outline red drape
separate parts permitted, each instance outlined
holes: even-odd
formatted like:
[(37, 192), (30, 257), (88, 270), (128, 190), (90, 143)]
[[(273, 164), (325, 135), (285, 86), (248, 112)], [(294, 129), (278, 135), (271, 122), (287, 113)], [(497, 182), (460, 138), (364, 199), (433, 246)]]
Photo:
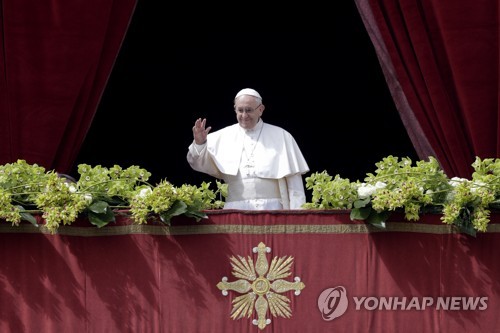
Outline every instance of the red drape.
[(66, 174), (73, 165), (94, 116), (97, 106), (114, 63), (136, 4), (137, 0), (73, 0), (1, 0), (0, 5), (0, 88), (0, 165), (22, 159)]
[[(231, 319), (232, 301), (244, 294), (230, 290), (226, 297), (217, 286), (225, 276), (230, 283), (240, 279), (232, 274), (231, 257), (251, 258), (256, 267), (257, 255), (253, 250), (261, 241), (270, 249), (265, 255), (269, 263), (273, 258), (292, 257), (293, 261), (284, 280), (293, 282), (297, 276), (305, 285), (299, 296), (290, 291), (279, 293), (290, 300), (291, 318), (274, 317), (269, 310), (267, 317), (272, 321), (262, 332), (495, 332), (499, 326), (500, 289), (496, 280), (500, 273), (500, 262), (495, 254), (500, 240), (500, 216), (494, 213), (488, 233), (479, 233), (477, 238), (455, 233), (451, 227), (440, 222), (439, 215), (424, 215), (419, 222), (406, 222), (396, 215), (389, 223), (386, 232), (349, 220), (349, 212), (335, 211), (240, 212), (236, 211), (211, 211), (208, 218), (196, 223), (192, 218), (174, 217), (172, 227), (155, 224), (137, 226), (122, 217), (115, 224), (99, 229), (82, 220), (71, 226), (62, 226), (55, 236), (29, 224), (13, 227), (5, 223), (0, 225), (0, 332), (261, 332), (251, 323), (256, 314), (236, 320)], [(317, 302), (324, 290), (343, 286), (348, 303), (344, 313), (331, 320), (324, 320)], [(385, 308), (378, 308), (384, 299), (386, 303)]]
[(483, 158), (499, 157), (500, 146), (498, 110), (499, 92), (499, 4), (497, 0), (355, 0), (375, 48), (393, 98), (418, 154), (421, 160), (433, 155), (438, 159), (448, 176), (470, 177), (472, 170), (471, 166), (476, 156)]

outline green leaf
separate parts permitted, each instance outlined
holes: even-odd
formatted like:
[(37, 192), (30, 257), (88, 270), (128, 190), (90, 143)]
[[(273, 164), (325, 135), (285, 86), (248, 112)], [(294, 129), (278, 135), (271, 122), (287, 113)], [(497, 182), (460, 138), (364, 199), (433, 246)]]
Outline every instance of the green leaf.
[(378, 213), (377, 213), (374, 209), (368, 218), (367, 218), (366, 222), (378, 228), (384, 229), (386, 228), (386, 224), (385, 223), (389, 217), (391, 212), (385, 211)]
[(460, 212), (459, 216), (454, 221), (454, 225), (458, 228), (461, 233), (464, 233), (474, 237), (476, 237), (476, 231), (472, 223), (472, 214), (469, 208), (463, 208)]
[(29, 222), (34, 225), (34, 226), (39, 227), (37, 221), (33, 215), (29, 213), (23, 212), (24, 208), (20, 211), (21, 219)]
[(109, 209), (109, 205), (107, 202), (103, 201), (94, 201), (88, 208), (88, 210), (94, 213), (99, 214), (106, 214), (106, 213)]
[(354, 202), (354, 207), (356, 208), (360, 208), (364, 207), (369, 203), (371, 202), (371, 198), (369, 197), (368, 197), (364, 199), (359, 199), (355, 201)]
[(184, 215), (188, 217), (190, 217), (195, 218), (198, 223), (201, 219), (208, 219), (208, 217), (206, 213), (199, 211), (187, 211)]
[(350, 217), (351, 220), (366, 220), (369, 216), (372, 210), (372, 208), (370, 207), (364, 207), (360, 208), (355, 208), (351, 210)]
[(170, 221), (172, 217), (184, 214), (187, 210), (187, 206), (185, 202), (178, 200), (170, 207), (170, 209), (166, 211), (159, 214), (161, 221), (166, 224), (169, 225), (171, 224)]
[(498, 200), (496, 200), (494, 201), (489, 204), (489, 208), (494, 209), (500, 209), (500, 201)]
[(461, 233), (464, 233), (474, 237), (476, 237), (477, 232), (475, 228), (473, 227), (472, 223), (468, 223), (470, 224), (462, 224), (458, 226), (459, 229)]
[(109, 224), (110, 222), (114, 222), (115, 220), (115, 216), (112, 210), (108, 209), (105, 213), (95, 213), (91, 211), (88, 211), (88, 216), (90, 223), (100, 228), (105, 226)]
[(168, 213), (172, 216), (176, 216), (184, 214), (187, 210), (187, 205), (185, 202), (178, 200), (171, 206), (171, 207), (168, 211)]
[(433, 206), (427, 205), (420, 208), (420, 214), (441, 214), (443, 210), (442, 207), (443, 206)]

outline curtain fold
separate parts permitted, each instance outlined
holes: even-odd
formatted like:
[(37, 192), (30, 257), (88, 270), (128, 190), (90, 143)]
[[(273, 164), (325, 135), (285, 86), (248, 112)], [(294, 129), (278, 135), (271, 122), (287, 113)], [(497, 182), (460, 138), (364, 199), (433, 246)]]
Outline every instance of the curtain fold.
[(437, 158), (448, 176), (470, 177), (475, 157), (486, 158), (498, 157), (499, 148), (498, 127), (499, 123), (498, 116), (498, 2), (494, 0), (482, 0), (475, 2), (463, 0), (356, 0), (356, 4), (376, 51), (394, 101), (419, 157), (423, 159), (433, 156)]
[(10, 163), (22, 158), (32, 164), (36, 163), (50, 170), (66, 173), (71, 169), (91, 123), (135, 8), (137, 0), (81, 0), (68, 2), (63, 0), (2, 0), (1, 8), (2, 29), (0, 51), (1, 57), (0, 128), (2, 143), (0, 147), (0, 164)]

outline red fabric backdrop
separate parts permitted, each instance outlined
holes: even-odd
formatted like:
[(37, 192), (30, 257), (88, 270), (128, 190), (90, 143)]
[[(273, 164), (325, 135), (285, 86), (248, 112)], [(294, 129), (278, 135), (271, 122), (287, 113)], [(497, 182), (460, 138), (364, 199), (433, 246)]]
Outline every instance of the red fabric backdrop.
[[(0, 261), (0, 331), (6, 332), (258, 332), (251, 319), (230, 320), (233, 299), (241, 294), (231, 290), (225, 297), (217, 287), (223, 277), (235, 282), (229, 258), (235, 256), (257, 258), (251, 250), (261, 242), (272, 249), (266, 258), (293, 256), (291, 275), (283, 279), (292, 281), (297, 275), (305, 285), (300, 295), (294, 295), (292, 291), (281, 293), (290, 299), (291, 318), (274, 317), (268, 313), (271, 323), (261, 332), (494, 332), (499, 325), (500, 291), (496, 279), (500, 274), (500, 264), (495, 255), (500, 236), (499, 216), (494, 214), (490, 229), (476, 238), (454, 233), (452, 228), (441, 223), (438, 215), (424, 216), (420, 222), (405, 222), (398, 217), (393, 218), (386, 231), (369, 228), (362, 223), (350, 222), (348, 212), (263, 212), (259, 213), (215, 211), (209, 214), (209, 219), (198, 222), (185, 218), (175, 218), (171, 227), (157, 225), (137, 226), (124, 219), (114, 225), (99, 229), (80, 221), (78, 225), (61, 227), (59, 235), (50, 235), (30, 225), (15, 228), (3, 223), (0, 227), (0, 249), (3, 254)], [(369, 309), (374, 303), (356, 309), (355, 297), (392, 298), (430, 298), (435, 303), (423, 309)], [(348, 302), (347, 311), (331, 321), (323, 320), (318, 304), (318, 298), (324, 290), (338, 286), (345, 287)], [(438, 297), (455, 297), (476, 300), (487, 296), (486, 309), (466, 310), (462, 304), (458, 310), (437, 309)]]
[(0, 137), (0, 164), (10, 163), (20, 159), (43, 166), (47, 169), (67, 173), (75, 160), (93, 119), (95, 112), (131, 18), (137, 0), (73, 0), (2, 0), (0, 4)]
[(484, 158), (499, 157), (500, 145), (498, 109), (499, 111), (499, 6), (497, 0), (480, 0), (472, 2), (465, 0), (355, 0), (358, 8), (373, 43), (397, 108), (420, 158), (425, 160), (429, 156), (436, 156), (449, 177), (457, 176), (469, 178), (473, 170), (471, 166), (477, 156)]
[[(435, 156), (449, 176), (470, 177), (475, 156), (483, 158), (497, 157), (499, 152), (498, 84), (499, 80), (498, 5), (497, 0), (480, 0), (473, 2), (466, 0), (355, 0), (374, 45), (398, 110), (420, 158)], [(69, 2), (64, 0), (3, 0), (0, 5), (0, 138), (0, 164), (10, 163), (20, 158), (66, 174), (71, 169), (92, 121), (100, 99), (138, 0), (77, 0)]]

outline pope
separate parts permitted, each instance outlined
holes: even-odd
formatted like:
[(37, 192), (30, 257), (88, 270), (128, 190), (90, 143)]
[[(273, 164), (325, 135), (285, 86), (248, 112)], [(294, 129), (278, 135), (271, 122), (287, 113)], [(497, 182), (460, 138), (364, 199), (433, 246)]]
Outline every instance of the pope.
[(228, 185), (228, 193), (223, 209), (264, 210), (300, 209), (306, 200), (302, 176), (309, 171), (308, 165), (294, 137), (287, 131), (280, 127), (264, 122), (262, 116), (265, 109), (261, 95), (255, 89), (246, 88), (239, 91), (234, 98), (234, 110), (236, 115), (237, 123), (211, 133), (211, 128), (204, 117), (196, 120), (192, 129), (194, 139), (188, 148), (187, 161), (194, 170), (205, 173), (223, 181)]

